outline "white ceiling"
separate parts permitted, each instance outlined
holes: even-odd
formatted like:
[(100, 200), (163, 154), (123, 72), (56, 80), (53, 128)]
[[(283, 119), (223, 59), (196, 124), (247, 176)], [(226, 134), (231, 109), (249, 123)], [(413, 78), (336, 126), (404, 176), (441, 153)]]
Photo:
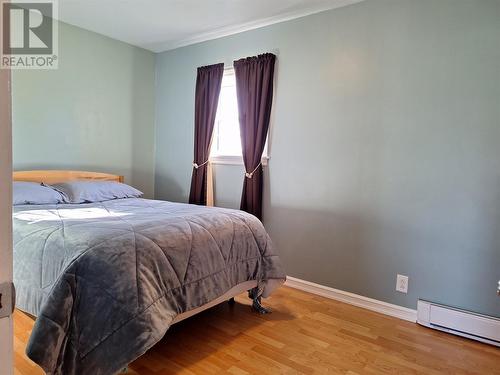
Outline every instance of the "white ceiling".
[(363, 0), (59, 0), (59, 19), (70, 24), (86, 29), (138, 46), (157, 52), (163, 51), (256, 28), (283, 21), (358, 2)]

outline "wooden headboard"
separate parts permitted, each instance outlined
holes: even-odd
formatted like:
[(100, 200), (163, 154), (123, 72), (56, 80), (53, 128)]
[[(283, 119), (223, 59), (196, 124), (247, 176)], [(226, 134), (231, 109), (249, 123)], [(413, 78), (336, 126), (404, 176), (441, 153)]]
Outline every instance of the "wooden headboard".
[(13, 172), (13, 180), (18, 181), (37, 182), (49, 184), (58, 183), (76, 180), (92, 180), (109, 181), (124, 182), (124, 176), (104, 173), (83, 171), (61, 170), (32, 170), (30, 171), (17, 171)]

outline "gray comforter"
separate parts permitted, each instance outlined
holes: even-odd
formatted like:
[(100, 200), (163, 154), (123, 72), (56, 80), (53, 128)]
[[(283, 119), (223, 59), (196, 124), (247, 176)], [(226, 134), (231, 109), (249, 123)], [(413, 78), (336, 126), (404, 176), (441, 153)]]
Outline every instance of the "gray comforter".
[(122, 199), (94, 204), (44, 206), (15, 206), (14, 211), (14, 271), (18, 308), (38, 317), (27, 348), (27, 354), (49, 374), (90, 374), (94, 375), (115, 373), (146, 351), (162, 338), (175, 316), (200, 306), (220, 296), (239, 283), (250, 280), (258, 280), (261, 293), (266, 296), (286, 278), (280, 262), (260, 221), (251, 215), (239, 211), (141, 199)]

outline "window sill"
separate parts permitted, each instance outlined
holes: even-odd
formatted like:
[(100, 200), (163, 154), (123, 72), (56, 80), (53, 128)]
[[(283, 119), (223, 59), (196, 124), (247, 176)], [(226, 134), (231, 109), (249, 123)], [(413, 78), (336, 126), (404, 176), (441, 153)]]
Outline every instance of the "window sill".
[[(210, 162), (214, 164), (227, 165), (244, 165), (243, 158), (242, 156), (241, 156), (220, 155), (216, 156), (213, 156), (209, 158)], [(262, 159), (262, 163), (263, 167), (268, 165), (269, 157), (267, 156), (263, 156)]]

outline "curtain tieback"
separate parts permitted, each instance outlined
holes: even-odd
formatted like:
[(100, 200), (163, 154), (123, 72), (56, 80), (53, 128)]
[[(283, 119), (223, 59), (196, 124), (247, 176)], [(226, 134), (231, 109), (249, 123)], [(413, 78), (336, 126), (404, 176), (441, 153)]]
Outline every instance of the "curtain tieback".
[(261, 165), (262, 163), (261, 161), (253, 171), (249, 173), (247, 172), (245, 173), (245, 177), (250, 179), (254, 176), (253, 175)]
[(204, 163), (200, 164), (198, 164), (195, 162), (192, 163), (193, 167), (196, 169), (197, 169), (203, 166), (209, 162), (208, 158)]

